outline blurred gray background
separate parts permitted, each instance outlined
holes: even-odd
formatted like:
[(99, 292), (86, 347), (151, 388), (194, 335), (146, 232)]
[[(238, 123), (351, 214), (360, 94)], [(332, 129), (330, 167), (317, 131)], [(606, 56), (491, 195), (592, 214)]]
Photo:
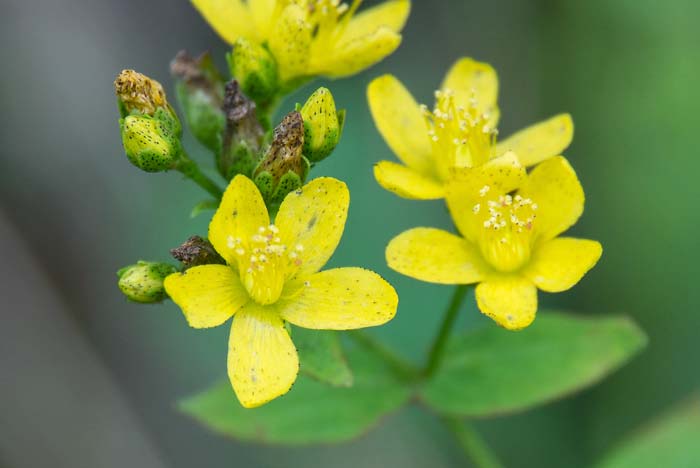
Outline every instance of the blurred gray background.
[[(0, 215), (2, 324), (0, 330), (0, 465), (10, 467), (307, 467), (460, 467), (460, 455), (446, 431), (414, 407), (391, 417), (363, 438), (343, 445), (289, 449), (241, 444), (212, 434), (175, 411), (176, 399), (198, 391), (224, 375), (228, 329), (192, 331), (174, 305), (140, 306), (127, 303), (116, 287), (115, 270), (138, 259), (168, 260), (167, 250), (194, 233), (205, 234), (208, 214), (190, 220), (189, 210), (204, 194), (176, 174), (148, 175), (129, 165), (121, 150), (112, 80), (122, 68), (134, 68), (161, 81), (173, 96), (167, 65), (178, 50), (212, 51), (221, 65), (226, 47), (186, 1), (3, 0), (0, 22), (0, 103)], [(383, 248), (392, 236), (413, 225), (449, 227), (449, 218), (440, 202), (409, 202), (382, 191), (370, 176), (373, 162), (393, 157), (375, 130), (365, 100), (365, 87), (374, 76), (391, 71), (428, 105), (447, 67), (463, 54), (494, 64), (501, 77), (502, 136), (561, 111), (571, 111), (577, 128), (574, 143), (567, 153), (587, 192), (586, 214), (573, 233), (601, 240), (606, 251), (601, 262), (571, 293), (542, 297), (543, 305), (560, 306), (585, 314), (628, 313), (650, 334), (650, 349), (595, 389), (526, 413), (478, 423), (508, 467), (586, 466), (627, 432), (700, 386), (697, 368), (700, 293), (697, 287), (698, 171), (697, 149), (700, 3), (689, 0), (492, 1), (416, 0), (400, 49), (381, 64), (353, 78), (329, 83), (318, 81), (287, 102), (287, 108), (322, 83), (331, 87), (339, 106), (349, 109), (344, 139), (334, 156), (315, 172), (347, 180), (353, 198), (345, 238), (331, 263), (335, 265), (363, 265), (378, 271), (396, 285), (402, 300), (397, 319), (375, 332), (413, 360), (421, 358), (435, 329), (451, 289), (417, 282), (390, 272), (383, 262)], [(483, 320), (472, 307), (462, 314), (462, 328)], [(205, 164), (210, 157), (190, 139), (190, 151)]]

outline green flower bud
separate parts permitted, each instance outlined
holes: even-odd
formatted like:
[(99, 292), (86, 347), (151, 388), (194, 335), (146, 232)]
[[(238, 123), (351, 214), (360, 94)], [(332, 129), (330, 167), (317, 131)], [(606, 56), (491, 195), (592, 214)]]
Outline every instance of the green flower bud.
[(327, 88), (321, 87), (311, 95), (300, 111), (304, 122), (304, 132), (305, 136), (303, 153), (312, 164), (320, 161), (328, 157), (340, 141), (345, 117), (345, 110), (337, 111), (332, 94)]
[(130, 115), (120, 120), (121, 136), (125, 152), (130, 162), (139, 168), (147, 172), (157, 172), (166, 171), (175, 167), (181, 155), (181, 150), (179, 138), (173, 132), (166, 122), (146, 115)]
[(303, 120), (299, 112), (293, 111), (286, 116), (273, 132), (273, 140), (264, 157), (256, 169), (253, 178), (267, 204), (269, 210), (274, 214), (284, 198), (288, 193), (301, 187), (306, 179), (310, 165), (308, 161), (302, 154), (304, 143), (304, 129)]
[(176, 272), (176, 268), (168, 264), (142, 261), (140, 261), (136, 264), (125, 267), (119, 270), (117, 274), (119, 278), (118, 285), (123, 294), (131, 301), (143, 303), (155, 303), (160, 302), (167, 297), (163, 284), (165, 278), (169, 275)]
[(177, 78), (176, 89), (178, 100), (192, 134), (205, 146), (216, 153), (221, 151), (221, 139), (225, 124), (225, 117), (222, 108), (224, 97), (224, 79), (216, 68), (209, 54), (205, 53), (195, 59), (186, 52), (181, 50), (171, 63), (171, 73)]
[(213, 246), (209, 241), (198, 236), (192, 236), (180, 246), (170, 250), (171, 255), (185, 266), (185, 268), (190, 268), (195, 266), (211, 264), (226, 264), (226, 262), (216, 251)]
[(277, 66), (274, 58), (267, 48), (241, 37), (234, 43), (232, 52), (227, 57), (232, 76), (239, 82), (242, 89), (245, 94), (259, 104), (267, 103), (274, 98), (279, 86)]
[(258, 163), (261, 146), (264, 135), (264, 131), (257, 118), (255, 103), (246, 97), (242, 92), (237, 81), (233, 80), (226, 84), (223, 109), (226, 119), (226, 127), (223, 139), (222, 149), (217, 158), (217, 165), (220, 172), (228, 181), (238, 174), (243, 174), (250, 176)]

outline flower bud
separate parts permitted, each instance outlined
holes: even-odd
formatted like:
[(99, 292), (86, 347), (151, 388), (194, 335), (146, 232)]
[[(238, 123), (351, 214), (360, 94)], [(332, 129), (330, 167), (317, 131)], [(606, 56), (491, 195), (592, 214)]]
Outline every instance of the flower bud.
[(167, 297), (163, 284), (165, 278), (169, 275), (176, 272), (176, 267), (163, 263), (140, 261), (137, 264), (128, 266), (119, 270), (117, 274), (119, 278), (118, 285), (123, 294), (131, 301), (143, 303), (155, 303), (160, 302)]
[(187, 269), (196, 266), (210, 264), (226, 264), (225, 260), (217, 253), (213, 246), (209, 241), (204, 239), (199, 236), (192, 236), (180, 246), (170, 250), (171, 255), (182, 263)]
[(226, 84), (223, 108), (226, 120), (226, 127), (223, 139), (222, 149), (217, 158), (217, 163), (219, 171), (228, 181), (238, 174), (244, 174), (249, 177), (258, 163), (264, 131), (257, 118), (255, 103), (249, 99), (243, 94), (237, 81), (233, 80)]
[(139, 168), (147, 172), (159, 172), (173, 169), (180, 158), (181, 150), (179, 139), (171, 130), (165, 122), (146, 115), (130, 115), (120, 120), (121, 136), (125, 152), (130, 162)]
[(345, 110), (337, 111), (332, 94), (327, 88), (321, 87), (311, 95), (300, 111), (304, 122), (304, 146), (303, 153), (312, 164), (325, 159), (332, 152), (339, 142), (342, 132), (345, 114)]
[(160, 83), (144, 75), (133, 70), (125, 69), (117, 76), (114, 82), (115, 91), (123, 111), (122, 117), (136, 113), (144, 114), (153, 116), (156, 110), (167, 105), (166, 95)]
[(274, 129), (273, 140), (264, 157), (254, 172), (254, 181), (258, 187), (270, 210), (274, 213), (281, 202), (288, 193), (301, 187), (308, 173), (309, 167), (309, 162), (302, 154), (304, 143), (304, 129), (303, 120), (299, 112), (293, 111), (286, 116), (278, 126)]
[(225, 124), (225, 119), (222, 107), (224, 99), (224, 79), (216, 68), (209, 54), (205, 53), (195, 59), (185, 51), (180, 51), (171, 63), (171, 72), (178, 80), (176, 84), (176, 91), (179, 103), (192, 134), (206, 147), (217, 153), (221, 151), (221, 139)]
[(273, 98), (278, 89), (278, 74), (276, 62), (271, 53), (263, 46), (240, 37), (235, 42), (231, 53), (227, 57), (232, 76), (239, 82), (243, 92), (257, 103), (266, 103)]

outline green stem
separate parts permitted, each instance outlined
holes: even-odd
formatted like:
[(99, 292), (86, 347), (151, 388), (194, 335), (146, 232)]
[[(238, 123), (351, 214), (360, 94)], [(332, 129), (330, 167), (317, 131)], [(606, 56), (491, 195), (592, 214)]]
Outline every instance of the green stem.
[(426, 378), (430, 377), (437, 369), (441, 363), (444, 354), (444, 350), (447, 343), (447, 339), (456, 320), (459, 309), (469, 288), (467, 285), (458, 285), (454, 292), (449, 306), (445, 314), (439, 331), (432, 345), (429, 355), (427, 363), (423, 371), (423, 376)]
[(456, 417), (443, 416), (442, 419), (445, 424), (454, 435), (460, 447), (468, 458), (479, 468), (502, 468), (501, 464), (485, 441), (480, 435), (472, 426)]
[(223, 193), (221, 188), (201, 171), (198, 165), (183, 152), (181, 157), (174, 169), (178, 170), (180, 172), (186, 177), (192, 180), (218, 200), (222, 199)]
[(398, 355), (388, 347), (371, 336), (367, 333), (361, 330), (355, 330), (346, 333), (359, 344), (380, 356), (402, 377), (410, 379), (416, 378), (419, 373), (417, 369), (411, 364)]

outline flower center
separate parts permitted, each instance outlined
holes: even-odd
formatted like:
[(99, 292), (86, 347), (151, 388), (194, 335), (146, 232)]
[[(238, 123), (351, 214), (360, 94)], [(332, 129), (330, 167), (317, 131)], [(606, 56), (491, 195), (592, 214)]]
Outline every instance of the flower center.
[(524, 198), (519, 195), (512, 196), (508, 194), (500, 195), (496, 198), (487, 198), (490, 188), (486, 184), (480, 191), (480, 197), (484, 200), (477, 203), (472, 207), (472, 211), (481, 227), (479, 244), (483, 257), (497, 270), (508, 272), (515, 271), (530, 259), (532, 234), (538, 207), (531, 198)]
[(425, 105), (421, 106), (426, 122), (429, 137), (432, 143), (434, 157), (436, 162), (437, 175), (442, 179), (446, 180), (450, 167), (473, 167), (483, 164), (493, 156), (497, 134), (497, 130), (489, 123), (490, 115), (486, 113), (480, 113), (474, 89), (467, 108), (455, 104), (454, 92), (449, 89), (435, 91), (436, 104), (432, 113)]
[(229, 248), (234, 251), (238, 259), (238, 264), (241, 280), (251, 296), (257, 302), (264, 305), (273, 303), (279, 298), (286, 279), (293, 275), (303, 263), (302, 256), (303, 246), (298, 244), (291, 248), (281, 241), (279, 230), (273, 223), (268, 226), (261, 226), (254, 235), (247, 239), (230, 236), (227, 240)]

